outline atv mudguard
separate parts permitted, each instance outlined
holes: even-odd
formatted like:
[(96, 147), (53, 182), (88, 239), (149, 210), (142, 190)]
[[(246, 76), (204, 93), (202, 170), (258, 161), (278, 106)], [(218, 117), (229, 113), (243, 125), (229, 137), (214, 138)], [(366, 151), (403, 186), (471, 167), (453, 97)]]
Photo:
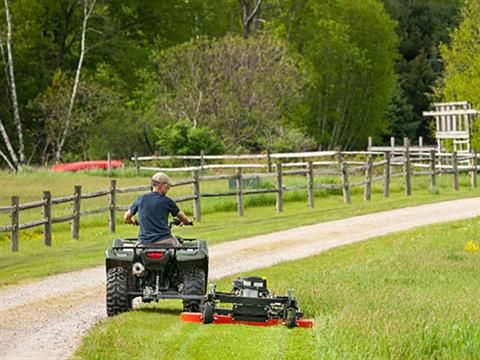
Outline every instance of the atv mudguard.
[(188, 242), (188, 246), (194, 247), (198, 247), (198, 249), (190, 249), (180, 250), (182, 249), (177, 250), (176, 257), (177, 262), (180, 263), (203, 261), (208, 261), (208, 249), (207, 242), (203, 240), (197, 240), (189, 243)]
[(198, 246), (198, 250), (195, 249), (177, 250), (176, 256), (176, 260), (179, 268), (185, 270), (194, 267), (199, 267), (204, 270), (205, 276), (205, 287), (207, 282), (209, 266), (208, 261), (208, 249), (207, 242), (203, 240), (197, 240), (186, 244), (191, 245), (194, 247)]
[[(110, 248), (105, 251), (106, 259), (106, 267), (107, 273), (110, 268), (115, 267), (119, 267), (130, 268), (134, 260), (134, 253), (133, 248), (128, 248), (128, 247), (122, 250), (120, 249), (114, 249)], [(115, 239), (113, 242), (112, 247), (121, 247), (125, 245), (125, 243), (132, 243), (121, 239)]]

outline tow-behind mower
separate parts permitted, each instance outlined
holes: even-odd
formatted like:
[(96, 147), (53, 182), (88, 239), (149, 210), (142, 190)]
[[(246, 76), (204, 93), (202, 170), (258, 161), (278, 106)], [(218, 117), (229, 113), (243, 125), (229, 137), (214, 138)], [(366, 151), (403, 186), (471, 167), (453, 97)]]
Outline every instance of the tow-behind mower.
[[(289, 290), (288, 296), (274, 296), (267, 287), (267, 282), (265, 278), (253, 276), (239, 278), (233, 282), (233, 288), (230, 293), (220, 292), (216, 291), (216, 286), (212, 285), (210, 291), (206, 296), (202, 308), (202, 312), (194, 313), (182, 312), (181, 319), (188, 322), (202, 322), (205, 324), (241, 324), (263, 326), (268, 326), (284, 324), (289, 328), (297, 327), (313, 327), (313, 320), (309, 320), (303, 319), (303, 313), (299, 310), (297, 300), (295, 299), (294, 290)], [(222, 307), (222, 304), (228, 304), (232, 307)]]

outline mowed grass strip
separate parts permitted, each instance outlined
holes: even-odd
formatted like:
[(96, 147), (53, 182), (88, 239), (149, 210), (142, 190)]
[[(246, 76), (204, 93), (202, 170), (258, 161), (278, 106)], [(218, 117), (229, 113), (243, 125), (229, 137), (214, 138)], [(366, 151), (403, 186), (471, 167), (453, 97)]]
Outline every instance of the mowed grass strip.
[[(183, 323), (179, 320), (180, 304), (172, 301), (146, 306), (110, 319), (106, 319), (88, 333), (76, 355), (79, 359), (205, 359), (250, 359), (254, 358), (287, 359), (476, 359), (480, 351), (480, 283), (478, 275), (480, 264), (480, 252), (468, 253), (463, 248), (468, 241), (480, 242), (480, 218), (428, 227), (382, 237), (329, 251), (303, 260), (281, 264), (248, 273), (268, 277), (269, 287), (279, 294), (286, 293), (288, 288), (295, 288), (302, 309), (307, 317), (315, 320), (315, 328), (288, 330), (285, 326), (269, 328), (235, 325), (208, 325)], [(219, 290), (228, 291), (233, 277), (218, 282)]]
[[(450, 175), (438, 179), (439, 189), (433, 192), (429, 190), (428, 178), (415, 178), (413, 182), (413, 196), (405, 197), (401, 179), (395, 178), (389, 198), (382, 198), (382, 183), (375, 184), (371, 202), (364, 202), (362, 188), (352, 190), (352, 205), (345, 205), (340, 191), (316, 190), (315, 195), (315, 209), (307, 208), (307, 191), (293, 191), (284, 193), (284, 213), (275, 213), (275, 194), (245, 196), (245, 217), (239, 217), (236, 212), (235, 197), (230, 197), (202, 199), (203, 221), (192, 226), (174, 230), (178, 235), (206, 239), (212, 245), (218, 243), (287, 229), (298, 226), (312, 224), (402, 207), (480, 195), (479, 189), (470, 189), (468, 177), (461, 177), (461, 189), (457, 193), (452, 190)], [(108, 214), (81, 217), (80, 240), (71, 240), (69, 223), (53, 224), (53, 238), (51, 247), (44, 247), (42, 227), (20, 232), (19, 252), (10, 252), (10, 233), (0, 233), (0, 287), (58, 273), (76, 270), (102, 264), (104, 260), (104, 251), (115, 237), (136, 237), (138, 228), (122, 224), (122, 212), (117, 212), (117, 234), (108, 233)], [(102, 173), (54, 173), (45, 171), (12, 175), (1, 173), (0, 205), (8, 205), (8, 197), (12, 194), (21, 194), (21, 203), (39, 200), (43, 190), (50, 189), (54, 197), (73, 193), (73, 184), (82, 184), (85, 192), (107, 189), (111, 180)], [(128, 171), (123, 172), (117, 171), (117, 187), (125, 187), (149, 183), (149, 176), (135, 177)], [(108, 207), (108, 197), (82, 200), (82, 210)], [(20, 223), (42, 219), (41, 208), (20, 212)], [(226, 191), (228, 187), (227, 180), (208, 183), (201, 189), (209, 192)], [(118, 194), (117, 199), (119, 204), (130, 204), (140, 193), (128, 194)], [(71, 214), (71, 204), (54, 207), (54, 216)], [(285, 184), (291, 186), (305, 184), (305, 177), (285, 177)], [(188, 187), (173, 188), (169, 195), (175, 197), (191, 191)], [(8, 214), (0, 214), (0, 225), (7, 225), (10, 221)], [(191, 201), (179, 205), (191, 216)], [(318, 179), (318, 181), (329, 181), (334, 179)], [(268, 183), (259, 186), (274, 186)]]

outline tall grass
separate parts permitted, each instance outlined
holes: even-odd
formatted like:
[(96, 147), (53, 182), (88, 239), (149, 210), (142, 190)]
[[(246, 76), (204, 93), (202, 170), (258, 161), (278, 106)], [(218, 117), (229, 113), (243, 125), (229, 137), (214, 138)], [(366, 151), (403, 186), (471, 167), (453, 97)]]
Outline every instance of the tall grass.
[[(103, 321), (87, 335), (77, 355), (81, 359), (119, 359), (127, 356), (132, 358), (185, 359), (244, 359), (259, 358), (308, 359), (478, 359), (480, 351), (480, 313), (478, 271), (480, 264), (480, 252), (468, 253), (464, 251), (465, 242), (473, 241), (480, 245), (480, 217), (471, 220), (432, 226), (382, 237), (329, 251), (317, 256), (298, 261), (285, 263), (248, 273), (267, 277), (271, 288), (278, 294), (286, 293), (289, 288), (295, 288), (298, 300), (306, 316), (315, 319), (315, 329), (260, 328), (237, 325), (207, 325), (182, 323), (178, 318), (180, 303), (167, 302), (140, 308), (132, 312)], [(233, 276), (216, 284), (219, 290), (228, 292)]]

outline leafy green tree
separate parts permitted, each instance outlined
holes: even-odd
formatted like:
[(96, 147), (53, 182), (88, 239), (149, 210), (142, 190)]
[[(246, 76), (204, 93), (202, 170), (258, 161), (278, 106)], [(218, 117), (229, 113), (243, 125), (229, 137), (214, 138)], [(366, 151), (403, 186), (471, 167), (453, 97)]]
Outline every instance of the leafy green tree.
[[(199, 0), (180, 1), (174, 0), (155, 1), (151, 0), (121, 0), (112, 2), (97, 1), (94, 14), (88, 21), (87, 41), (81, 79), (89, 83), (95, 83), (99, 74), (108, 72), (110, 78), (118, 80), (113, 84), (108, 84), (109, 89), (122, 98), (123, 113), (129, 113), (132, 117), (129, 133), (134, 134), (135, 149), (140, 152), (151, 152), (154, 148), (151, 127), (143, 126), (150, 114), (143, 114), (143, 109), (136, 106), (145, 87), (142, 76), (155, 68), (150, 56), (152, 49), (164, 49), (202, 35), (217, 37), (223, 36), (227, 32), (241, 32), (241, 26), (239, 13), (240, 6), (236, 0), (220, 0), (212, 3)], [(40, 118), (38, 108), (27, 105), (44, 96), (48, 98), (50, 89), (59, 86), (55, 83), (55, 74), (61, 72), (66, 80), (74, 78), (78, 63), (83, 19), (83, 0), (16, 0), (9, 2), (13, 25), (13, 46), (19, 107), (25, 134), (25, 147), (26, 157), (38, 162), (47, 143), (39, 138), (38, 134), (50, 131), (51, 123), (48, 117)], [(0, 57), (0, 116), (15, 148), (19, 146), (15, 131), (11, 100), (7, 92), (9, 84), (3, 70), (6, 64), (5, 57)], [(76, 139), (67, 140), (64, 147), (67, 152), (75, 151), (78, 143)], [(0, 24), (0, 42), (6, 39), (6, 26), (2, 20)], [(0, 17), (5, 20), (3, 0), (0, 9)], [(123, 128), (113, 128), (108, 131), (122, 133)], [(7, 153), (5, 145), (1, 143), (0, 152)], [(75, 101), (75, 106), (83, 106)]]
[(307, 85), (307, 76), (299, 59), (291, 55), (284, 43), (274, 37), (264, 35), (254, 38), (243, 39), (239, 36), (229, 36), (216, 40), (203, 39), (192, 41), (159, 53), (156, 59), (158, 70), (158, 112), (162, 114), (167, 123), (185, 119), (189, 121), (193, 127), (207, 127), (222, 135), (228, 150), (233, 151), (245, 150), (258, 151), (262, 148), (261, 144), (270, 143), (278, 136), (279, 130), (290, 122), (289, 117), (302, 100), (303, 91)]
[(393, 65), (396, 54), (396, 36), (394, 32), (394, 24), (384, 10), (382, 4), (375, 0), (358, 1), (354, 0), (342, 0), (312, 1), (291, 0), (283, 3), (282, 15), (276, 25), (276, 31), (285, 36), (305, 59), (310, 62), (314, 77), (314, 85), (309, 95), (310, 110), (307, 118), (309, 129), (321, 147), (330, 148), (341, 146), (345, 148), (364, 148), (368, 136), (380, 136), (386, 129), (385, 115), (395, 87), (395, 77)]
[(434, 85), (441, 75), (442, 67), (442, 60), (439, 50), (439, 43), (449, 43), (450, 39), (449, 33), (450, 29), (457, 26), (460, 20), (459, 13), (463, 0), (383, 0), (386, 10), (397, 22), (396, 30), (400, 40), (398, 48), (401, 55), (394, 66), (398, 75), (399, 86), (392, 103), (392, 108), (388, 114), (391, 135), (398, 137), (406, 137), (413, 138), (417, 136), (423, 136), (427, 138), (431, 136), (428, 125), (428, 120), (422, 116), (422, 112), (428, 109), (432, 100), (433, 90)]
[[(396, 39), (392, 30), (393, 26), (377, 0), (281, 0), (217, 0), (118, 0), (96, 2), (95, 11), (87, 22), (85, 57), (78, 83), (78, 96), (75, 100), (64, 148), (65, 159), (104, 157), (108, 150), (116, 156), (129, 157), (132, 152), (151, 153), (156, 149), (154, 128), (165, 128), (178, 121), (188, 121), (194, 129), (210, 129), (222, 138), (226, 151), (242, 151), (310, 149), (314, 147), (363, 147), (367, 136), (381, 134), (387, 126), (382, 116), (394, 90), (392, 64)], [(79, 63), (85, 4), (84, 0), (11, 0), (11, 6), (15, 67), (19, 108), (24, 129), (25, 155), (37, 162), (51, 161), (62, 123), (69, 105)], [(10, 135), (16, 131), (5, 71), (0, 72), (0, 117)], [(4, 23), (0, 23), (0, 39), (5, 39)], [(11, 135), (14, 149), (19, 147), (19, 140)], [(8, 149), (1, 143), (0, 150), (5, 154)], [(1, 57), (2, 71), (7, 62)], [(0, 19), (5, 17), (0, 5)], [(406, 93), (402, 86), (399, 96)]]
[[(450, 47), (445, 44), (441, 46), (441, 53), (445, 62), (445, 70), (443, 82), (437, 91), (442, 100), (449, 101), (468, 101), (472, 103), (476, 109), (480, 108), (480, 33), (479, 29), (480, 19), (480, 3), (476, 0), (466, 0), (465, 6), (462, 10), (462, 21), (458, 29), (454, 30), (452, 34), (452, 41)], [(473, 141), (473, 148), (480, 151), (480, 127), (479, 120), (477, 120), (474, 128)]]

